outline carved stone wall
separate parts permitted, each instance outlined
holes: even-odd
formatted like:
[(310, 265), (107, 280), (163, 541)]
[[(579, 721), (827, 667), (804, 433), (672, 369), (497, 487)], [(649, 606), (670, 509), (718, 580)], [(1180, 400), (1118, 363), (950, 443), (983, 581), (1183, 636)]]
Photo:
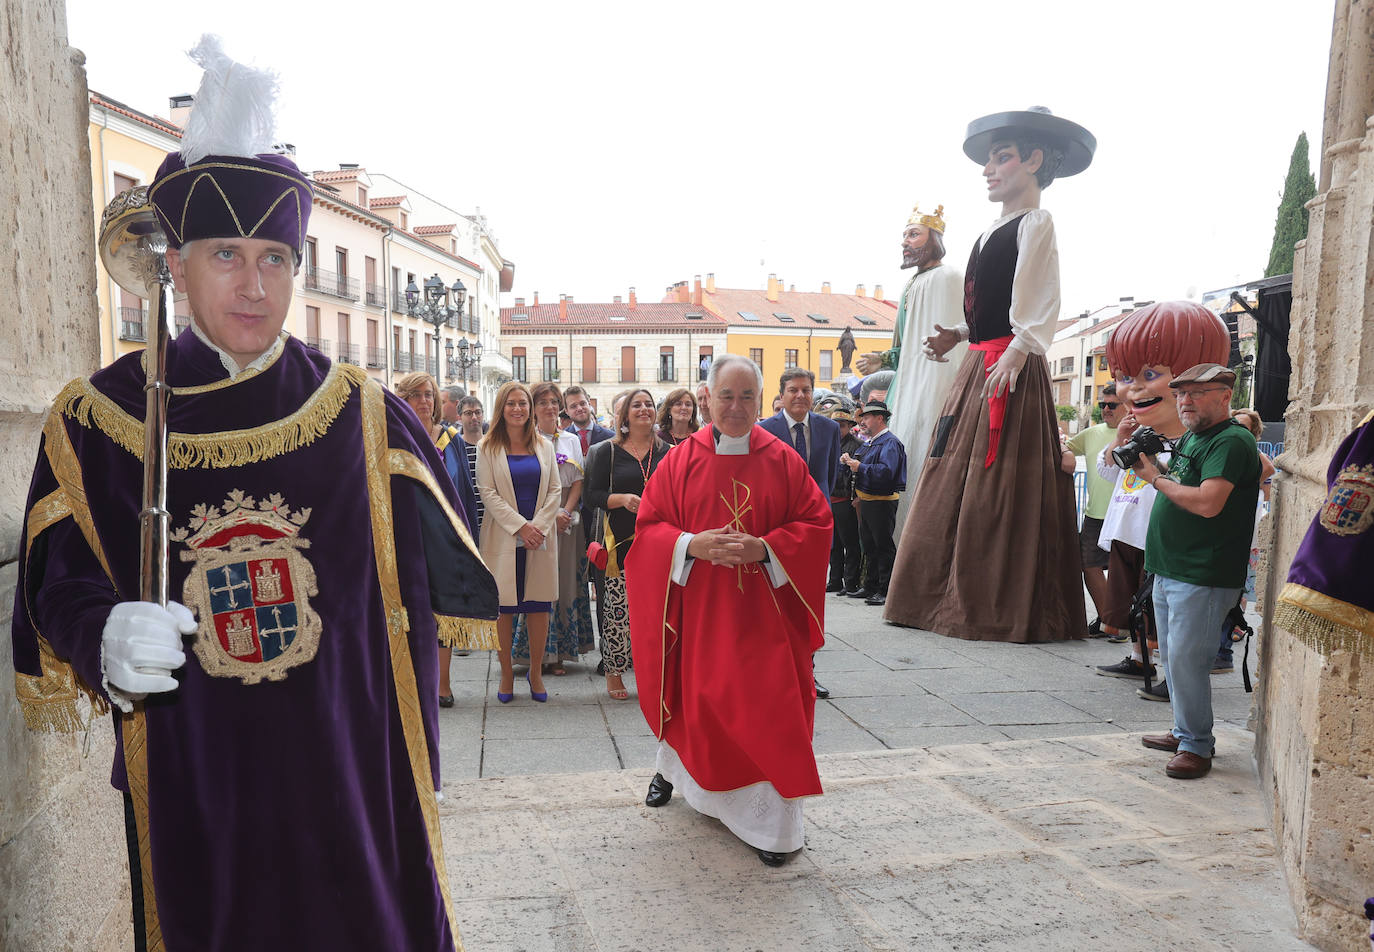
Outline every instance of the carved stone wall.
[(87, 127), (88, 97), (82, 56), (67, 46), (64, 0), (0, 0), (0, 46), (6, 53), (0, 72), (0, 227), (15, 251), (0, 270), (0, 427), (0, 619), (0, 948), (35, 952), (129, 948), (131, 941), (121, 802), (108, 783), (114, 745), (108, 717), (97, 719), (88, 734), (61, 736), (28, 732), (15, 699), (9, 630), (21, 533), (22, 506), (49, 401), (69, 378), (93, 371), (99, 358)]
[[(1273, 569), (1264, 580), (1266, 622), (1291, 561), (1326, 493), (1326, 470), (1334, 450), (1374, 404), (1374, 168), (1374, 8), (1359, 0), (1336, 0), (1318, 193), (1310, 203), (1310, 232), (1296, 254), (1290, 354), (1294, 364), (1282, 478), (1277, 482), (1272, 513)], [(1256, 755), (1273, 815), (1273, 825), (1304, 939), (1324, 950), (1363, 948), (1368, 930), (1361, 906), (1374, 889), (1374, 644), (1365, 643), (1356, 651), (1341, 650), (1266, 624), (1260, 675)]]

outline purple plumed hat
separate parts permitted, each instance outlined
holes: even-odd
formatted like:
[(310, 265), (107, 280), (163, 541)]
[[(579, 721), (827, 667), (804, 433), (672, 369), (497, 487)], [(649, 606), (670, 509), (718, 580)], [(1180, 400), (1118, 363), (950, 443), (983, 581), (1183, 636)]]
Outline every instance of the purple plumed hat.
[(223, 237), (254, 238), (282, 242), (292, 248), (300, 260), (313, 198), (310, 182), (289, 157), (272, 152), (277, 75), (237, 63), (223, 53), (218, 38), (207, 34), (189, 55), (206, 70), (178, 152), (170, 153), (161, 164), (148, 195), (171, 247), (177, 248), (192, 240)]

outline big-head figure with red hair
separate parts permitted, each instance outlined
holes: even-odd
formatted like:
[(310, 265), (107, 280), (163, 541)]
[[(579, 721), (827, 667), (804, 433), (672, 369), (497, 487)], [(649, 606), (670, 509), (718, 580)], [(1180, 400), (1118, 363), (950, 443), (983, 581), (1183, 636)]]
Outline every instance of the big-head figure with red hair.
[(1120, 427), (1127, 433), (1136, 426), (1149, 426), (1169, 438), (1177, 439), (1184, 431), (1169, 384), (1178, 373), (1201, 363), (1226, 363), (1230, 348), (1229, 334), (1220, 317), (1201, 305), (1185, 301), (1166, 301), (1141, 309), (1127, 317), (1112, 334), (1106, 344), (1106, 355), (1118, 392), (1128, 412)]

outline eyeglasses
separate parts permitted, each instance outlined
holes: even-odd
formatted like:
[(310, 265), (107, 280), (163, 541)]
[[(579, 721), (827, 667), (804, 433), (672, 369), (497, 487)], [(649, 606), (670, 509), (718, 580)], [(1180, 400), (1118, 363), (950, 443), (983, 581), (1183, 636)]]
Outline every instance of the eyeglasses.
[(1231, 389), (1224, 387), (1209, 387), (1199, 389), (1187, 390), (1180, 388), (1176, 392), (1176, 400), (1181, 401), (1185, 399), (1193, 400), (1202, 394)]
[(1120, 405), (1118, 402), (1112, 402), (1098, 401), (1098, 407), (1103, 410), (1116, 410)]

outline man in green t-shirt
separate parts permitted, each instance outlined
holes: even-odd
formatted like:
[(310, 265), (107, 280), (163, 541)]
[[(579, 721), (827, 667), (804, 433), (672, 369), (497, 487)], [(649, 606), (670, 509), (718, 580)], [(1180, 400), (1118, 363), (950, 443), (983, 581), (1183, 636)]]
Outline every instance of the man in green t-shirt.
[(1171, 778), (1195, 779), (1209, 772), (1214, 748), (1210, 671), (1223, 625), (1244, 585), (1260, 479), (1260, 461), (1253, 434), (1230, 419), (1229, 408), (1235, 374), (1217, 363), (1196, 365), (1174, 378), (1169, 385), (1176, 393), (1179, 417), (1188, 430), (1174, 448), (1169, 471), (1162, 473), (1153, 457), (1143, 457), (1133, 471), (1157, 490), (1146, 539), (1146, 569), (1155, 575), (1153, 598), (1159, 645), (1174, 714), (1174, 727), (1169, 734), (1142, 737), (1145, 746), (1175, 752), (1165, 771)]
[(1108, 551), (1099, 546), (1099, 536), (1111, 497), (1114, 486), (1097, 472), (1097, 460), (1102, 450), (1115, 440), (1117, 427), (1123, 415), (1115, 382), (1105, 385), (1098, 405), (1102, 412), (1103, 422), (1083, 429), (1067, 441), (1066, 448), (1076, 456), (1083, 456), (1086, 462), (1085, 479), (1087, 491), (1087, 500), (1079, 535), (1079, 540), (1084, 582), (1098, 615), (1089, 626), (1089, 634), (1095, 637), (1102, 635), (1101, 613), (1108, 597), (1105, 569), (1109, 558)]

